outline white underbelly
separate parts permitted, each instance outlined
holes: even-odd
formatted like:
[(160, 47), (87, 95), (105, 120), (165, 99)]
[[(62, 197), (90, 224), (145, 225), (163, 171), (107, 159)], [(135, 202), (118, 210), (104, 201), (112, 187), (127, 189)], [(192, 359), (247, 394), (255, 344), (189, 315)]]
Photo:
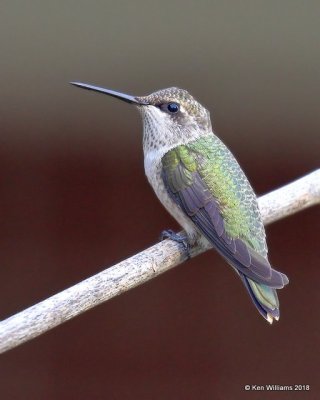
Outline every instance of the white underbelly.
[(194, 241), (199, 235), (199, 233), (193, 222), (191, 220), (171, 198), (168, 193), (166, 189), (161, 175), (162, 169), (161, 159), (156, 162), (154, 157), (145, 157), (145, 173), (147, 177), (149, 182), (157, 196), (160, 201), (166, 209), (177, 221), (186, 232), (190, 240)]

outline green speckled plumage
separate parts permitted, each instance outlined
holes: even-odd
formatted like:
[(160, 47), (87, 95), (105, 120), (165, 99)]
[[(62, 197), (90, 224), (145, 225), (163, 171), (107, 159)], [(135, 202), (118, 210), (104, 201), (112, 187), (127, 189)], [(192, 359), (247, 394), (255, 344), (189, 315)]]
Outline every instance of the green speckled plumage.
[(178, 163), (182, 162), (186, 169), (190, 173), (188, 182), (182, 182), (185, 177), (181, 177), (181, 184), (190, 184), (191, 180), (191, 173), (197, 170), (218, 202), (220, 210), (224, 220), (226, 230), (229, 235), (234, 238), (238, 237), (242, 239), (251, 247), (264, 257), (267, 255), (267, 249), (264, 230), (255, 195), (247, 179), (232, 154), (219, 138), (213, 135), (202, 137), (186, 145), (178, 146), (166, 154), (163, 159), (164, 168), (171, 172), (170, 177), (174, 176), (172, 173), (175, 169)]

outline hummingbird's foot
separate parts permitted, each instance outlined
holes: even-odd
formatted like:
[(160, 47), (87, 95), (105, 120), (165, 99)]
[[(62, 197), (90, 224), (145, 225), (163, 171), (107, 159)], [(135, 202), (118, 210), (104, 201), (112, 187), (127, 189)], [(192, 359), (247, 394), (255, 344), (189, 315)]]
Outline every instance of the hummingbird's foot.
[(188, 236), (179, 234), (170, 229), (169, 230), (165, 230), (161, 232), (160, 239), (161, 241), (165, 239), (169, 239), (174, 241), (178, 243), (183, 245), (185, 252), (186, 250), (187, 255), (187, 259), (191, 259), (191, 255), (190, 250), (191, 247), (187, 237)]

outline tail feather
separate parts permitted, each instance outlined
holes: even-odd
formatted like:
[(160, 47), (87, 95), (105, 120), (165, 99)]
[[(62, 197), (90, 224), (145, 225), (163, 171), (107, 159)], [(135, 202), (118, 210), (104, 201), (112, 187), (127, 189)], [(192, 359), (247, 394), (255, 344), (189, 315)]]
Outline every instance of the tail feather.
[(254, 304), (262, 316), (272, 325), (273, 319), (279, 320), (280, 315), (279, 306), (279, 302), (277, 292), (274, 288), (267, 286), (264, 284), (256, 282), (245, 276), (244, 274), (240, 273), (240, 276), (244, 284), (247, 289), (252, 300)]

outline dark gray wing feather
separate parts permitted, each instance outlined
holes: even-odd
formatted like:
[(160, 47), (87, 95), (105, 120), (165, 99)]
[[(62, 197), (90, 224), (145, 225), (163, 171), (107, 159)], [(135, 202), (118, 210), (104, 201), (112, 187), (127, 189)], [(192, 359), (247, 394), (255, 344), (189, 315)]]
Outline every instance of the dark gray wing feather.
[(228, 235), (225, 229), (223, 218), (219, 210), (218, 202), (210, 192), (206, 184), (203, 180), (198, 172), (189, 172), (180, 162), (170, 176), (170, 183), (165, 168), (162, 172), (162, 176), (164, 184), (170, 196), (190, 218), (202, 233), (231, 265), (237, 269), (240, 273), (257, 282), (273, 288), (281, 288), (288, 282), (288, 278), (283, 274), (273, 269), (267, 259), (263, 257), (239, 238), (233, 238)]

